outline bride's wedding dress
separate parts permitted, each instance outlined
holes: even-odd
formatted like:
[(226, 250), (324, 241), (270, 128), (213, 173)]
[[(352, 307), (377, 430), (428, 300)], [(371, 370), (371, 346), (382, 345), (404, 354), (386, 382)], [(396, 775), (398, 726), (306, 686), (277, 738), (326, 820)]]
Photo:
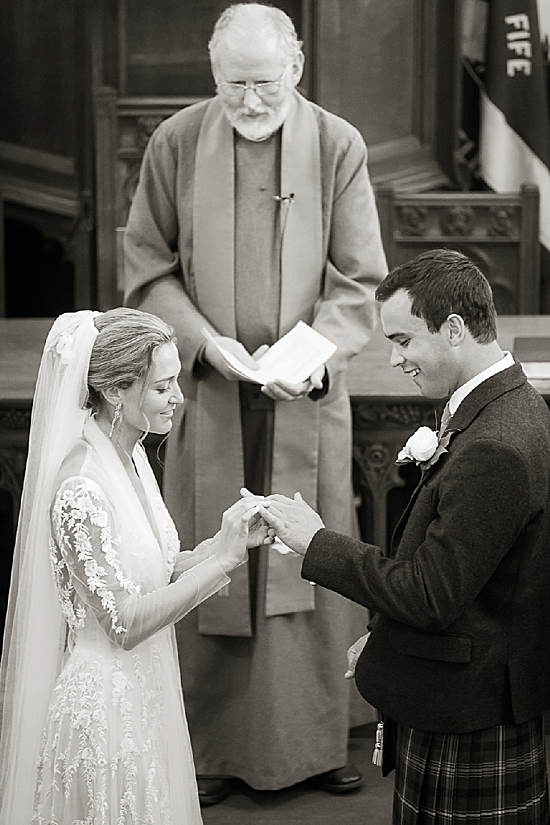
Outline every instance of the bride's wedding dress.
[[(129, 825), (198, 825), (202, 822), (198, 800), (193, 759), (185, 717), (173, 623), (229, 581), (206, 542), (192, 553), (178, 553), (178, 538), (142, 446), (136, 447), (133, 458), (148, 499), (146, 512), (113, 446), (90, 418), (85, 425), (84, 434), (62, 465), (51, 510), (52, 534), (50, 556), (59, 598), (68, 628), (65, 659), (51, 699), (39, 760), (33, 822), (42, 825)], [(175, 581), (174, 568), (182, 573)]]

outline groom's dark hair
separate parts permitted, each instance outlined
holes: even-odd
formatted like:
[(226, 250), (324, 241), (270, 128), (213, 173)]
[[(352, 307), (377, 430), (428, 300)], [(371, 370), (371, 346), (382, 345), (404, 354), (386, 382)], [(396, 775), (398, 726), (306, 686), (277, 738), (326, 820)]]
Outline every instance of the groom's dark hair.
[(386, 276), (377, 289), (375, 295), (377, 301), (385, 302), (401, 288), (407, 292), (411, 301), (411, 314), (425, 321), (430, 332), (436, 333), (450, 314), (456, 314), (462, 317), (467, 328), (478, 343), (488, 344), (497, 338), (496, 313), (490, 284), (476, 265), (466, 256), (459, 252), (447, 249), (433, 249), (425, 252), (394, 269)]

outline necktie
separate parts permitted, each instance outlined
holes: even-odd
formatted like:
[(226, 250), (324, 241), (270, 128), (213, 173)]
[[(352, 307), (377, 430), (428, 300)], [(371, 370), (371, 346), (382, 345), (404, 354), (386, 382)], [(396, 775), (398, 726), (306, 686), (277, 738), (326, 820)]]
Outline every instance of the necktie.
[(440, 427), (438, 435), (440, 440), (446, 430), (452, 418), (452, 415), (450, 411), (450, 405), (448, 401), (443, 410)]

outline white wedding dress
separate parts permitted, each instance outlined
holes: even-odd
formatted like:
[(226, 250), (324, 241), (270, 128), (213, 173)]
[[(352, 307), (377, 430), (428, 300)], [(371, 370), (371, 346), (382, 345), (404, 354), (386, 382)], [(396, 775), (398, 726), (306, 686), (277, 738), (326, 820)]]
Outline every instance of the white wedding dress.
[(185, 717), (173, 623), (229, 581), (214, 555), (209, 555), (208, 541), (191, 553), (178, 553), (178, 538), (142, 446), (136, 447), (133, 456), (149, 502), (147, 514), (113, 446), (91, 418), (85, 423), (84, 434), (62, 465), (51, 510), (52, 532), (50, 555), (60, 602), (68, 626), (66, 656), (50, 703), (38, 767), (33, 823), (44, 825), (200, 825), (201, 819), (192, 753)]

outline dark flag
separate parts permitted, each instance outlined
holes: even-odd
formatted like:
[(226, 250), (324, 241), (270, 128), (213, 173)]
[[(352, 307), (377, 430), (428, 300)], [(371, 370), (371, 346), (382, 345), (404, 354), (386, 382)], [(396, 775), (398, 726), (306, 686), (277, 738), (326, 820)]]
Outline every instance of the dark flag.
[(540, 240), (550, 250), (550, 119), (547, 70), (544, 52), (541, 41), (536, 0), (490, 0), (487, 26), (485, 88), (482, 92), (480, 154), (481, 174), (488, 185), (496, 192), (519, 191), (522, 183), (536, 183), (540, 190)]

